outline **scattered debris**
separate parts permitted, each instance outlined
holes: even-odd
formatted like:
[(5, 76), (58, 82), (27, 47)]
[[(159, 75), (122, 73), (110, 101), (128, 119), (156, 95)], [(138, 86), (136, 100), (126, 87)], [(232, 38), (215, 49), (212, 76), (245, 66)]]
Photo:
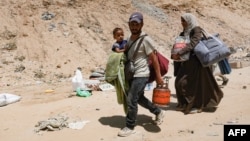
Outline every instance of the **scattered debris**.
[(179, 130), (178, 133), (189, 133), (194, 134), (194, 131), (189, 129), (185, 129), (187, 130)]
[(82, 97), (88, 97), (92, 95), (91, 91), (83, 90), (80, 89), (82, 88), (77, 88), (76, 92), (77, 94), (75, 95)]
[(237, 123), (239, 122), (235, 120), (231, 120), (226, 123)]
[(213, 123), (213, 125), (223, 125), (223, 123)]
[(105, 76), (105, 69), (101, 67), (96, 67), (95, 69), (91, 70), (91, 76), (90, 74), (89, 79), (97, 80), (104, 81), (105, 79), (104, 80)]
[(100, 87), (101, 91), (106, 91), (115, 89), (114, 88), (114, 86), (110, 85), (112, 84), (107, 83), (103, 83), (99, 85), (99, 89)]
[(24, 67), (21, 63), (21, 65), (17, 66), (14, 71), (15, 72), (23, 72), (21, 71), (25, 70), (25, 65)]
[(46, 91), (45, 89), (45, 93), (51, 93), (55, 91), (51, 89), (47, 89)]
[(72, 122), (68, 124), (68, 127), (72, 129), (75, 129), (79, 130), (83, 128), (88, 122), (91, 122), (89, 121), (78, 121), (76, 122)]
[(8, 50), (16, 50), (17, 48), (16, 42), (8, 42), (10, 43), (6, 43), (3, 48), (3, 49)]
[(208, 135), (206, 136), (218, 136), (220, 135), (216, 132), (211, 132), (206, 134)]
[(34, 130), (37, 134), (38, 133), (41, 131), (55, 131), (63, 129), (64, 127), (68, 127), (68, 121), (67, 123), (68, 117), (63, 116), (59, 116), (57, 117), (53, 117), (46, 120), (40, 121), (35, 125), (36, 129)]
[(42, 14), (42, 19), (45, 20), (50, 20), (55, 17), (55, 14), (54, 13), (46, 12)]

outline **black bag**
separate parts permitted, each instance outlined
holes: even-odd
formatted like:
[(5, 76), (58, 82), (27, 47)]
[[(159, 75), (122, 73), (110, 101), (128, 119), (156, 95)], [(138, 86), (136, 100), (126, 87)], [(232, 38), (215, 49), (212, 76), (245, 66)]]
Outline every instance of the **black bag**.
[(125, 79), (128, 81), (132, 80), (135, 73), (135, 71), (134, 62), (130, 60), (128, 60), (127, 62), (126, 60), (124, 71), (125, 75)]
[(135, 51), (133, 55), (133, 58), (132, 59), (128, 59), (125, 63), (124, 72), (125, 76), (125, 80), (127, 81), (131, 81), (133, 79), (135, 72), (134, 60), (138, 52), (139, 48), (140, 47), (143, 40), (146, 35), (142, 36), (138, 38), (133, 42), (125, 53), (127, 54), (132, 45), (140, 38), (141, 38), (140, 41), (137, 46)]

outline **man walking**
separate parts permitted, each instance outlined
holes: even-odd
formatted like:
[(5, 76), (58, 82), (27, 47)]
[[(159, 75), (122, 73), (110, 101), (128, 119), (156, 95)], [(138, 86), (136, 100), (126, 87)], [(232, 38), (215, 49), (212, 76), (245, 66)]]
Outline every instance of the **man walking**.
[(152, 62), (156, 73), (156, 80), (157, 84), (163, 84), (163, 80), (160, 73), (160, 69), (158, 61), (155, 52), (154, 53), (155, 48), (155, 44), (153, 40), (142, 31), (143, 24), (143, 16), (140, 12), (135, 12), (131, 14), (128, 24), (131, 34), (128, 40), (127, 45), (128, 47), (126, 53), (128, 59), (132, 59), (135, 49), (140, 41), (139, 37), (145, 36), (142, 43), (139, 47), (139, 49), (134, 61), (135, 72), (134, 77), (129, 83), (129, 89), (127, 92), (127, 97), (126, 102), (127, 100), (128, 109), (126, 117), (126, 127), (125, 127), (119, 131), (118, 136), (125, 137), (135, 133), (134, 127), (136, 126), (136, 121), (138, 109), (138, 104), (147, 109), (156, 116), (154, 122), (156, 125), (160, 125), (163, 121), (164, 116), (165, 112), (154, 104), (144, 96), (144, 90), (149, 78), (150, 71), (148, 66), (148, 62), (149, 58)]

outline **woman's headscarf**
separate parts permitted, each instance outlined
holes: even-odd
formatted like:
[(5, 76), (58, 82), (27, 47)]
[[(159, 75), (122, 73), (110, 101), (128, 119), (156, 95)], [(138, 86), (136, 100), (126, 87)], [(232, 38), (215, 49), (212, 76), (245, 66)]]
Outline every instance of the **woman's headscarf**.
[(184, 35), (185, 37), (189, 37), (190, 32), (194, 27), (198, 26), (198, 23), (195, 16), (190, 13), (186, 13), (181, 16), (185, 21), (186, 21), (188, 25), (184, 30)]

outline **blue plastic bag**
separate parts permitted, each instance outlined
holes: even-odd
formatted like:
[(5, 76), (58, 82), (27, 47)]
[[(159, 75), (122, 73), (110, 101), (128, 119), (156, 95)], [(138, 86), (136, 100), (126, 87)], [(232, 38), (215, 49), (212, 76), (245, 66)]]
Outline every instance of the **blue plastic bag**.
[(230, 74), (232, 70), (231, 71), (231, 67), (229, 63), (227, 58), (224, 59), (218, 62), (218, 65), (220, 69), (222, 75), (223, 74)]

